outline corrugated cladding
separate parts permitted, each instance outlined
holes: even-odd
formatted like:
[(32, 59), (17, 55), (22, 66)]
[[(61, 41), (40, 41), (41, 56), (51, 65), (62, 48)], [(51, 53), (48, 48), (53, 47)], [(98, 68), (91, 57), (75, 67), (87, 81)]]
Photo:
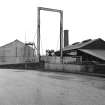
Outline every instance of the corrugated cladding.
[(10, 43), (0, 47), (0, 65), (3, 64), (13, 64), (20, 63), (24, 63), (26, 59), (30, 59), (31, 58), (32, 60), (34, 53), (33, 55), (34, 51), (33, 48), (29, 46), (24, 46), (26, 45), (18, 40), (16, 40)]

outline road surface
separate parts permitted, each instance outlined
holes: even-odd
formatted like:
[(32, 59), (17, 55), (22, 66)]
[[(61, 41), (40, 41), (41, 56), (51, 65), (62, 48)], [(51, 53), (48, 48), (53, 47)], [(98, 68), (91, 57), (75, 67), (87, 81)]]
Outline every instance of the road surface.
[(105, 105), (105, 78), (96, 77), (79, 75), (75, 74), (65, 73), (67, 74), (61, 73), (55, 73), (49, 72), (51, 73), (45, 72), (34, 71), (20, 70), (16, 70), (8, 69), (10, 70), (4, 69), (0, 69), (0, 105)]

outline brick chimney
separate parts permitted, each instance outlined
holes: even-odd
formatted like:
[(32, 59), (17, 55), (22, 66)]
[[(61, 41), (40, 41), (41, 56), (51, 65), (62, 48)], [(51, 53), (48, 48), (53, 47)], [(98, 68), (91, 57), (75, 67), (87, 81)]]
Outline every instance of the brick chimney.
[(69, 45), (69, 35), (68, 37), (69, 33), (69, 30), (64, 30), (64, 47), (65, 47)]

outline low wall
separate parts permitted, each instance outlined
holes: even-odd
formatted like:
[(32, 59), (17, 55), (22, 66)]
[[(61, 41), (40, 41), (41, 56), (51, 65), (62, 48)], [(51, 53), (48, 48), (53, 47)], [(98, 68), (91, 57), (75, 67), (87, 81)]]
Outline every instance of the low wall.
[[(61, 58), (56, 56), (46, 56), (44, 57), (45, 56), (41, 57), (41, 59), (48, 63), (58, 63), (56, 64), (61, 63)], [(80, 58), (76, 59), (78, 58), (68, 57), (63, 57), (63, 63), (67, 64), (77, 62), (77, 60)]]
[(26, 57), (20, 57), (12, 56), (14, 57), (8, 56), (4, 57), (5, 59), (4, 60), (0, 59), (0, 66), (5, 65), (10, 65), (15, 64), (13, 65), (18, 64), (22, 64), (27, 62), (32, 63), (38, 63), (39, 61), (38, 62), (38, 57), (34, 56), (36, 57), (32, 57), (26, 58), (28, 57), (24, 58)]
[(94, 72), (96, 73), (105, 74), (105, 64), (99, 64), (95, 66), (95, 68)]
[(45, 69), (46, 69), (50, 71), (63, 71), (63, 65), (59, 64), (49, 63), (45, 63)]
[(84, 72), (94, 72), (94, 65), (87, 65), (73, 64), (63, 64), (49, 63), (45, 63), (45, 69), (46, 69), (50, 71), (58, 71), (71, 72), (81, 72), (79, 71)]
[(44, 63), (42, 62), (38, 63), (24, 63), (16, 64), (12, 64), (0, 65), (0, 69), (26, 69), (33, 70), (31, 69), (36, 70), (38, 69), (39, 70), (43, 70), (44, 66)]

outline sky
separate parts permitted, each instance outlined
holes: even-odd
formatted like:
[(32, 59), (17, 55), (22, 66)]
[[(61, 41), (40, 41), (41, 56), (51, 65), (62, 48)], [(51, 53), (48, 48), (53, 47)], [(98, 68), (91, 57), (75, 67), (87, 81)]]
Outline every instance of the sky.
[[(37, 7), (44, 7), (63, 10), (63, 29), (68, 29), (69, 31), (69, 44), (82, 41), (86, 39), (92, 39), (101, 38), (105, 41), (105, 0), (0, 0), (0, 46), (4, 45), (17, 39), (23, 42), (32, 42), (34, 41), (36, 45), (37, 33)], [(55, 13), (46, 11), (41, 11), (41, 53), (44, 54), (46, 49), (51, 49), (58, 50), (59, 48), (59, 23), (60, 19), (59, 13)]]

